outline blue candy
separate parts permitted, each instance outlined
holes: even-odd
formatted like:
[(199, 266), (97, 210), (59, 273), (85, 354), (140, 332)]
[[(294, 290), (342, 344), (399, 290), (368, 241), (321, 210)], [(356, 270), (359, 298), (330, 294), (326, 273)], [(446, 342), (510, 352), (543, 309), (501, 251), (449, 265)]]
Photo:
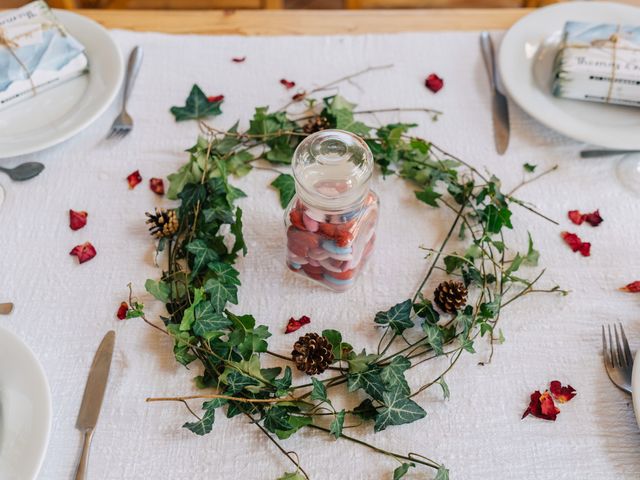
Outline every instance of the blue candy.
[(334, 241), (324, 240), (321, 245), (325, 250), (335, 254), (352, 254), (352, 246), (344, 247), (338, 247)]
[(299, 270), (301, 267), (301, 265), (297, 263), (293, 262), (289, 262), (290, 267), (296, 270)]
[(323, 278), (327, 281), (328, 281), (336, 285), (348, 285), (354, 282), (354, 278), (348, 279), (337, 279), (325, 273), (324, 275), (323, 273)]

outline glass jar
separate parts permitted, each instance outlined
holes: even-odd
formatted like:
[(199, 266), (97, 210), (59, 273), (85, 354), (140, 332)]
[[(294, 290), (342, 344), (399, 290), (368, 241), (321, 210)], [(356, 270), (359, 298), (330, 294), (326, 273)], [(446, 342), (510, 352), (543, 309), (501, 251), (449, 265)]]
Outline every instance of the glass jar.
[(289, 269), (335, 291), (345, 291), (351, 287), (362, 270), (373, 250), (379, 205), (378, 197), (369, 187), (374, 165), (372, 153), (364, 141), (351, 133), (339, 130), (324, 130), (309, 136), (299, 144), (294, 154), (292, 166), (296, 192), (285, 212), (285, 222), (287, 241), (287, 265)]

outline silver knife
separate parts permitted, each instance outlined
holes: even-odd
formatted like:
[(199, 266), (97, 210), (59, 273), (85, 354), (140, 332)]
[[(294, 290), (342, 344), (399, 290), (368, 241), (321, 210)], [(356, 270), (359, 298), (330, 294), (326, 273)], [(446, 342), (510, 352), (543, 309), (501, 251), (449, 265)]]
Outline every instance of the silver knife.
[(481, 33), (480, 40), (483, 57), (488, 74), (491, 88), (493, 92), (492, 107), (495, 146), (497, 151), (500, 155), (504, 154), (508, 146), (510, 130), (509, 120), (508, 103), (506, 98), (502, 91), (502, 86), (496, 68), (494, 49), (492, 39), (487, 31)]
[(109, 331), (104, 337), (94, 357), (89, 374), (76, 424), (76, 427), (84, 433), (84, 438), (82, 454), (76, 472), (75, 480), (83, 480), (86, 478), (90, 445), (102, 404), (108, 379), (115, 342), (115, 331)]

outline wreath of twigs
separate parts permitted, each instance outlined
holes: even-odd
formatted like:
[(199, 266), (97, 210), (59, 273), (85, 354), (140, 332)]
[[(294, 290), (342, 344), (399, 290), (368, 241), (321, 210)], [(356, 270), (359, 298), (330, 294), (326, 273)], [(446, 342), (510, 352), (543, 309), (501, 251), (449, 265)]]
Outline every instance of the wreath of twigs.
[[(185, 366), (199, 360), (203, 370), (194, 382), (204, 392), (196, 395), (148, 398), (147, 402), (181, 401), (195, 419), (183, 426), (200, 436), (212, 431), (216, 411), (226, 408), (226, 417), (243, 416), (256, 426), (295, 466), (295, 471), (284, 474), (280, 479), (309, 479), (296, 454), (280, 443), (304, 427), (358, 444), (397, 461), (392, 478), (401, 479), (411, 468), (426, 467), (434, 470), (437, 480), (448, 479), (448, 470), (441, 464), (423, 455), (385, 450), (346, 433), (345, 429), (370, 423), (377, 432), (391, 426), (413, 422), (427, 415), (417, 401), (422, 392), (437, 385), (447, 399), (450, 390), (445, 380), (464, 352), (474, 353), (474, 342), (485, 336), (492, 347), (504, 339), (498, 327), (503, 309), (523, 296), (536, 293), (567, 293), (558, 287), (538, 288), (544, 270), (537, 271), (529, 280), (520, 274), (524, 266), (537, 267), (538, 255), (530, 235), (527, 249), (520, 253), (506, 245), (504, 231), (511, 228), (512, 204), (550, 220), (530, 205), (502, 191), (498, 177), (482, 173), (469, 164), (429, 142), (408, 134), (413, 124), (394, 123), (373, 129), (358, 119), (365, 115), (406, 109), (399, 108), (361, 111), (338, 95), (316, 98), (321, 93), (383, 66), (370, 68), (296, 95), (293, 100), (275, 113), (258, 107), (246, 130), (238, 131), (238, 124), (224, 131), (205, 123), (201, 116), (220, 114), (219, 104), (210, 104), (196, 85), (184, 106), (171, 109), (177, 119), (197, 118), (202, 135), (189, 151), (189, 161), (170, 177), (169, 197), (180, 201), (175, 210), (179, 220), (178, 230), (158, 241), (158, 252), (163, 252), (167, 262), (159, 280), (146, 280), (146, 290), (165, 304), (168, 315), (160, 317), (163, 325), (147, 320), (143, 305), (130, 295), (128, 318), (138, 317), (173, 339), (176, 360)], [(229, 175), (244, 176), (253, 168), (267, 168), (281, 173), (274, 183), (284, 206), (293, 194), (292, 178), (278, 169), (288, 164), (298, 143), (315, 129), (314, 125), (351, 131), (365, 138), (383, 175), (401, 176), (414, 188), (417, 201), (452, 211), (451, 226), (438, 249), (425, 248), (429, 265), (413, 296), (375, 315), (374, 324), (382, 330), (377, 349), (371, 352), (353, 348), (336, 329), (320, 332), (332, 346), (334, 359), (327, 373), (296, 385), (292, 381), (291, 356), (270, 351), (267, 340), (271, 333), (251, 316), (232, 313), (228, 305), (237, 303), (239, 273), (234, 267), (235, 259), (247, 251), (242, 234), (242, 211), (236, 202), (246, 195), (229, 182)], [(470, 295), (467, 303), (454, 314), (443, 314), (423, 292), (436, 270), (463, 282)], [(446, 367), (427, 383), (411, 389), (405, 377), (406, 373), (436, 358), (446, 359)], [(330, 391), (344, 385), (355, 407), (343, 409), (334, 404)], [(454, 237), (467, 246), (454, 252), (447, 248)], [(205, 398), (200, 414), (188, 402)], [(437, 117), (441, 112), (425, 109), (409, 109)], [(305, 101), (306, 110), (302, 114), (289, 111)], [(269, 357), (285, 366), (264, 366)], [(523, 181), (522, 185), (550, 172), (554, 168)]]

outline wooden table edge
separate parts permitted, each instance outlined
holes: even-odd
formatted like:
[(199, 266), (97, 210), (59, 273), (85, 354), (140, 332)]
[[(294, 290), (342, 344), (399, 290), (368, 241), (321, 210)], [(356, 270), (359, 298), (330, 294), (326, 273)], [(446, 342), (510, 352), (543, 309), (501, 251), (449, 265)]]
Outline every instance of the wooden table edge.
[(107, 28), (182, 34), (237, 35), (310, 35), (387, 33), (433, 31), (467, 31), (507, 29), (523, 16), (530, 13), (532, 9), (487, 9), (383, 10), (277, 10), (194, 11), (182, 10), (165, 11), (155, 10), (86, 10), (76, 10), (76, 12), (93, 19)]

